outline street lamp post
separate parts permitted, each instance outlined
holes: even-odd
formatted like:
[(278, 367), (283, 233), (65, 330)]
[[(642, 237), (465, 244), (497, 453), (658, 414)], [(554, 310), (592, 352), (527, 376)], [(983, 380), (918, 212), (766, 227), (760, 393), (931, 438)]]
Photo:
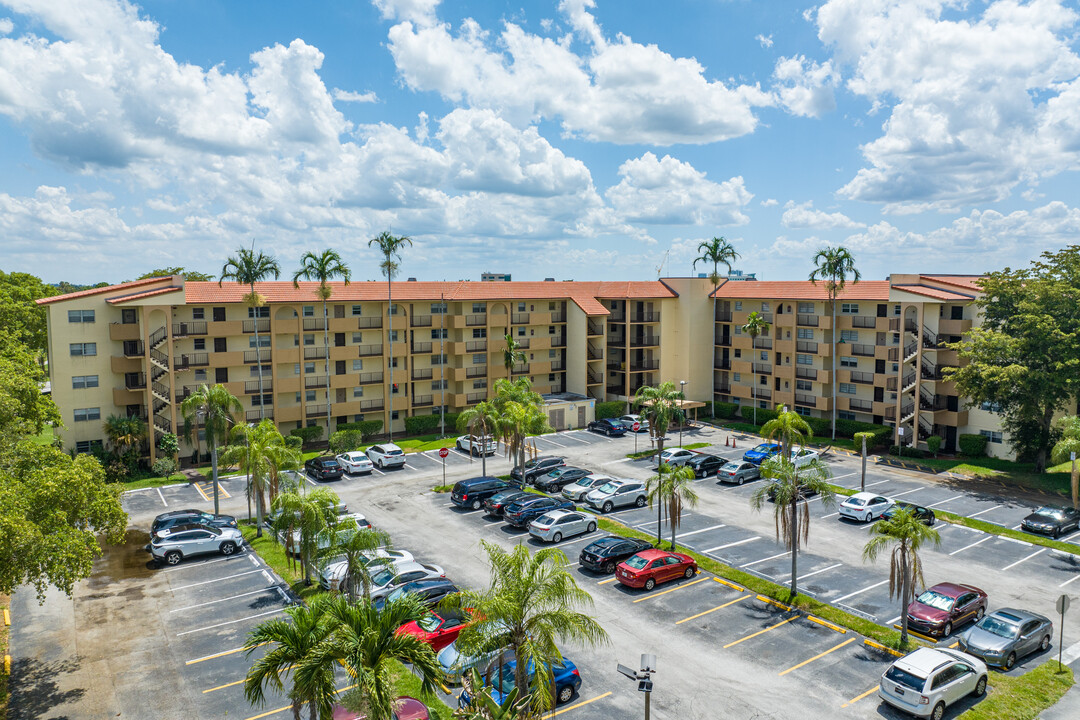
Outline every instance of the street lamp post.
[(637, 671), (621, 664), (617, 665), (617, 671), (637, 683), (637, 690), (645, 694), (645, 720), (650, 720), (650, 703), (653, 686), (651, 675), (656, 672), (656, 656), (651, 654), (641, 654), (641, 669)]
[(685, 410), (685, 387), (688, 381), (682, 380), (680, 382), (680, 391), (682, 395), (681, 404), (682, 402), (680, 425), (680, 449), (683, 443), (682, 438), (683, 427), (686, 421)]

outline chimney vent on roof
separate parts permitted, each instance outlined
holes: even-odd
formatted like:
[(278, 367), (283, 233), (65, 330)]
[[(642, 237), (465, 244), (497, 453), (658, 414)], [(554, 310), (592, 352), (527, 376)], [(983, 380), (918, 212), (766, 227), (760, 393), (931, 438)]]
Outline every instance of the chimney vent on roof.
[(415, 282), (418, 280), (414, 277), (409, 277), (408, 279), (407, 277), (407, 282)]
[(546, 282), (554, 282), (556, 278), (548, 277), (543, 280)]

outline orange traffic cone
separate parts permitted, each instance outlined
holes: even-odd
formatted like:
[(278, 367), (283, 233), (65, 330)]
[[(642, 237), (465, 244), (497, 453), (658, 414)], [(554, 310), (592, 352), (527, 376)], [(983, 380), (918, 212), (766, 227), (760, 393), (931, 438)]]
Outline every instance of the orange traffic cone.
[(733, 437), (731, 447), (734, 449), (736, 446), (735, 440)]
[(725, 440), (725, 447), (730, 447), (730, 437), (726, 437)]

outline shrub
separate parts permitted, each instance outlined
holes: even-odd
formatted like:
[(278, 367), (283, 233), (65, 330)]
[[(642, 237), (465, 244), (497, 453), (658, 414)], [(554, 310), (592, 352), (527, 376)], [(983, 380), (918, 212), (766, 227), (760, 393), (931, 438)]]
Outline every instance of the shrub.
[(846, 420), (837, 418), (837, 435), (845, 437), (853, 437), (856, 432), (869, 432), (874, 434), (875, 438), (871, 441), (868, 440), (868, 448), (883, 444), (888, 441), (893, 431), (893, 429), (886, 426), (856, 421)]
[(942, 437), (936, 436), (929, 436), (926, 441), (930, 453), (935, 457), (937, 456), (943, 441)]
[[(404, 422), (407, 436), (416, 436), (432, 434), (438, 432), (440, 428), (440, 417), (437, 413), (430, 415), (419, 415), (405, 418)], [(445, 427), (452, 432), (455, 428), (458, 415), (457, 413), (446, 413), (444, 417)]]
[(329, 441), (329, 448), (332, 453), (337, 454), (357, 449), (362, 444), (363, 438), (362, 433), (358, 430), (339, 430), (332, 435)]
[(323, 434), (323, 428), (319, 426), (313, 426), (309, 427), (304, 427), (293, 429), (289, 435), (301, 438), (305, 445), (312, 443), (322, 438)]
[(172, 457), (161, 457), (156, 460), (152, 467), (153, 473), (158, 476), (165, 478), (166, 480), (177, 471), (177, 465)]
[(810, 426), (813, 435), (820, 438), (826, 438), (831, 437), (831, 424), (830, 420), (825, 418), (807, 417), (802, 417)]
[(164, 453), (171, 456), (176, 454), (179, 449), (178, 437), (172, 433), (165, 433), (158, 441), (158, 448)]
[(339, 431), (354, 430), (361, 431), (363, 442), (382, 431), (383, 420), (369, 420), (360, 422), (348, 423), (339, 423), (337, 427)]
[(716, 418), (727, 419), (734, 418), (739, 406), (733, 403), (721, 402), (712, 402), (712, 417)]
[(284, 438), (285, 444), (288, 448), (298, 451), (302, 449), (303, 442), (302, 438), (292, 435), (291, 435)]
[(105, 476), (107, 482), (123, 482), (129, 479), (131, 473), (127, 464), (119, 459), (112, 459), (105, 467)]
[[(779, 414), (779, 410), (765, 409), (758, 408), (756, 414), (756, 421), (758, 425), (763, 425), (777, 418)], [(754, 422), (755, 416), (753, 407), (742, 407), (742, 417), (748, 422)]]
[(987, 441), (986, 437), (980, 434), (960, 434), (958, 440), (959, 448), (962, 454), (974, 457), (980, 457), (985, 455)]
[(599, 420), (609, 418), (617, 418), (625, 413), (626, 403), (622, 401), (611, 401), (609, 402), (600, 402), (595, 404), (595, 419)]
[(901, 454), (899, 447), (894, 445), (889, 448), (889, 455), (901, 455), (905, 458), (925, 458), (927, 454), (926, 452), (916, 448), (904, 447)]

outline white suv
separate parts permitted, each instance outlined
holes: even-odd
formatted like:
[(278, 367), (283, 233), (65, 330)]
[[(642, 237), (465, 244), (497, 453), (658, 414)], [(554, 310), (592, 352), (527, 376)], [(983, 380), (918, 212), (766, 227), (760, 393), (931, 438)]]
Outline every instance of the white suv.
[(372, 462), (376, 466), (381, 469), (388, 467), (404, 467), (406, 462), (406, 458), (403, 450), (395, 444), (391, 443), (383, 443), (369, 448), (366, 452), (367, 456)]
[(163, 561), (170, 565), (176, 565), (185, 558), (199, 554), (220, 553), (227, 556), (233, 554), (242, 546), (243, 537), (240, 531), (234, 528), (215, 528), (207, 526), (191, 524), (184, 524), (161, 530), (146, 547), (156, 561)]
[(647, 491), (644, 483), (630, 479), (622, 479), (620, 480), (611, 480), (598, 488), (589, 492), (584, 498), (586, 503), (595, 509), (607, 514), (617, 507), (629, 505), (644, 507), (647, 502)]
[(887, 704), (918, 717), (928, 717), (934, 720), (941, 720), (947, 707), (970, 694), (980, 696), (985, 693), (987, 682), (987, 669), (984, 662), (968, 654), (949, 649), (923, 647), (897, 660), (883, 673), (878, 690), (879, 697)]
[(457, 438), (456, 443), (456, 447), (460, 450), (474, 456), (482, 454), (489, 455), (494, 455), (497, 451), (497, 443), (494, 438), (488, 437), (482, 441), (481, 438), (471, 435), (464, 435)]

